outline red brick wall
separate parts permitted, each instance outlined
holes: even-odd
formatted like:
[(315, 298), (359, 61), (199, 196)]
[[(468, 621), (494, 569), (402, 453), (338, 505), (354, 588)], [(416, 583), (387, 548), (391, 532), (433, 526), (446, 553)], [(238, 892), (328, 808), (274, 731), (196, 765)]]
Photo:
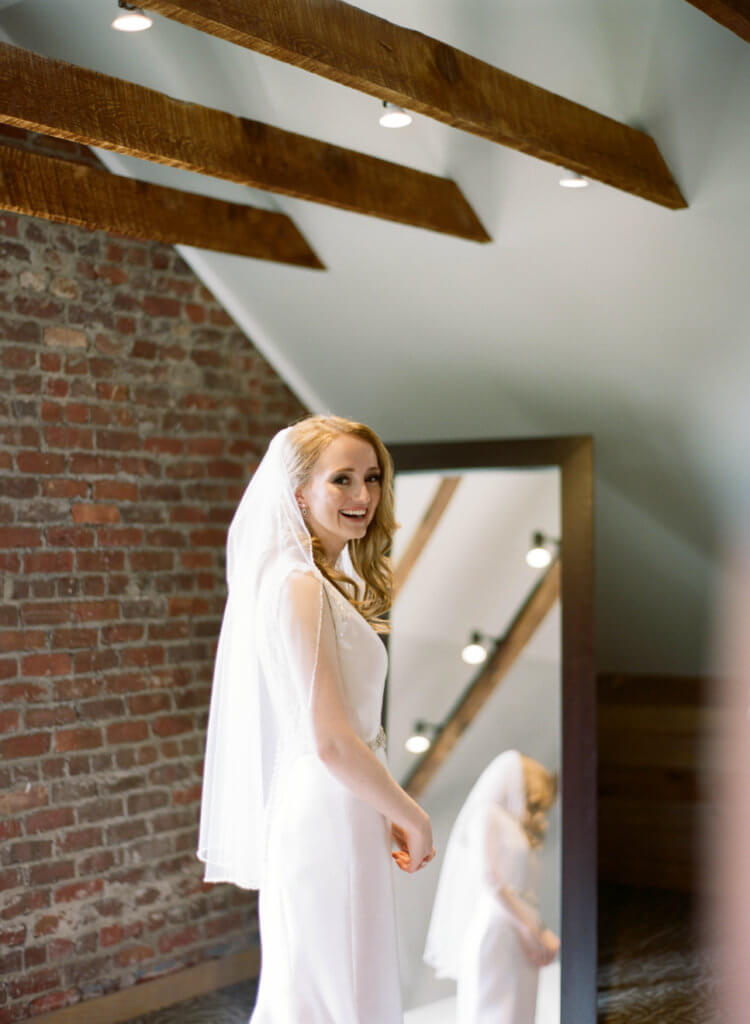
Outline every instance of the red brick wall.
[(248, 479), (273, 432), (307, 411), (172, 249), (0, 212), (0, 789), (0, 1022), (20, 1020), (256, 943), (255, 898), (230, 886), (202, 884), (202, 866), (195, 856), (204, 738), (215, 647), (225, 598), (224, 551), (227, 525)]

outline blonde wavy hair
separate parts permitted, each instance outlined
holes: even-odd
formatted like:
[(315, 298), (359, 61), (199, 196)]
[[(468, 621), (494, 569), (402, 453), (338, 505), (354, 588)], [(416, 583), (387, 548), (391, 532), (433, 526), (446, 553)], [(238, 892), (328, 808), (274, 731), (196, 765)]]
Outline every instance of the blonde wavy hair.
[[(378, 633), (390, 633), (392, 624), (383, 617), (392, 607), (393, 568), (389, 555), (395, 530), (401, 525), (395, 520), (393, 483), (394, 473), (393, 461), (383, 442), (371, 428), (362, 423), (334, 415), (310, 415), (291, 424), (292, 454), (289, 465), (290, 478), (294, 490), (306, 484), (321, 453), (339, 435), (353, 435), (371, 444), (375, 451), (381, 474), (381, 494), (374, 516), (363, 538), (349, 541), (349, 550), (353, 567), (364, 582), (365, 590), (361, 600), (356, 597), (357, 586), (350, 576), (334, 567), (327, 559), (321, 541), (311, 533), (312, 551), (315, 564), (323, 574), (361, 614)], [(352, 588), (347, 594), (346, 587)]]
[(542, 845), (547, 828), (546, 813), (552, 806), (557, 798), (558, 788), (558, 776), (536, 760), (521, 754), (523, 766), (526, 795), (526, 806), (522, 826), (533, 849)]

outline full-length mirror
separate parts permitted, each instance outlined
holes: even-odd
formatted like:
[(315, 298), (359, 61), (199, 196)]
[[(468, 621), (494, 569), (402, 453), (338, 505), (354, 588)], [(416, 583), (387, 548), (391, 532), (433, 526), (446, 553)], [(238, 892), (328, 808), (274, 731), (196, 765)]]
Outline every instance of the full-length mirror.
[[(591, 563), (590, 440), (573, 438), (523, 442), (478, 442), (390, 447), (396, 463), (395, 508), (401, 527), (394, 540), (395, 598), (391, 616), (386, 722), (392, 771), (430, 813), (438, 853), (430, 869), (413, 876), (396, 875), (402, 983), (407, 1024), (472, 1024), (483, 1019), (509, 1024), (565, 1024), (594, 1021), (595, 930), (595, 878), (593, 684), (591, 657)], [(580, 973), (571, 987), (573, 967)]]

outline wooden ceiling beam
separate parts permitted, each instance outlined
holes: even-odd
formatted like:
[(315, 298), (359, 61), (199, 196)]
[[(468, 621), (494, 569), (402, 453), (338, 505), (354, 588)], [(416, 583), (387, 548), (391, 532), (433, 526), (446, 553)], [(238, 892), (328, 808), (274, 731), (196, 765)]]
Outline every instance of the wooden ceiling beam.
[(191, 27), (286, 62), (471, 133), (531, 155), (673, 209), (687, 206), (651, 136), (507, 73), (438, 40), (394, 24), (340, 0), (168, 0), (139, 0), (140, 6)]
[(393, 602), (398, 595), (445, 511), (461, 479), (460, 477), (443, 477), (431, 501), (416, 530), (403, 553), (393, 573)]
[(171, 97), (139, 85), (0, 43), (0, 122), (258, 188), (480, 242), (490, 239), (469, 203), (453, 181), (258, 122)]
[(168, 244), (183, 244), (322, 270), (323, 265), (289, 218), (284, 215), (146, 183), (66, 160), (32, 154), (15, 147), (0, 146), (0, 209), (135, 238), (159, 241)]
[(464, 692), (448, 716), (446, 721), (430, 747), (414, 766), (402, 784), (404, 789), (415, 798), (419, 797), (446, 759), (460, 738), (508, 672), (560, 595), (560, 560), (556, 558), (531, 592), (513, 620), (504, 637), (495, 647), (477, 676)]
[(691, 4), (716, 21), (736, 34), (746, 42), (750, 42), (750, 0), (687, 0)]

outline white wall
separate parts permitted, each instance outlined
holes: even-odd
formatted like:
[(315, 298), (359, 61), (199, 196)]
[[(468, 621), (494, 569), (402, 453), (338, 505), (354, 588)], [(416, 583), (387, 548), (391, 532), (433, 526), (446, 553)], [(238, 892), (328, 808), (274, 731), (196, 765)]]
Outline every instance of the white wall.
[(599, 478), (595, 486), (596, 661), (598, 671), (640, 672), (697, 675), (713, 672), (711, 648), (711, 616), (719, 572), (717, 561), (659, 522)]

